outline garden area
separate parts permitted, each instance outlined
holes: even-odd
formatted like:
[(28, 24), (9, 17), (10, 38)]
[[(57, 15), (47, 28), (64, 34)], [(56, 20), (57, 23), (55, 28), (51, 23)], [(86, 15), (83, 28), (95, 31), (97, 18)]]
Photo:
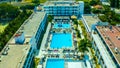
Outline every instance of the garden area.
[(2, 33), (7, 26), (9, 24), (2, 25), (4, 24), (0, 24), (0, 33)]
[[(95, 52), (93, 48), (92, 47), (91, 38), (90, 40), (84, 25), (81, 20), (77, 21), (77, 19), (72, 20), (74, 21), (74, 28), (76, 32), (77, 36), (78, 37), (76, 38), (80, 40), (77, 40), (77, 46), (79, 47), (77, 48), (80, 53), (81, 51), (81, 59), (84, 59), (85, 55), (88, 54), (90, 55), (90, 58), (93, 63), (93, 64), (95, 67), (96, 68), (100, 68), (100, 66), (98, 62), (98, 58), (95, 56)], [(81, 32), (80, 34), (80, 29), (79, 31), (78, 27), (81, 27), (82, 33)], [(84, 36), (84, 39), (81, 38), (81, 34)]]
[(109, 24), (114, 25), (120, 24), (120, 14), (115, 13), (114, 11), (110, 10), (110, 7), (108, 6), (103, 7), (105, 8), (105, 12), (102, 14), (98, 14), (99, 19), (104, 22), (109, 22)]
[[(88, 48), (91, 47), (91, 41), (88, 39), (86, 30), (82, 22), (83, 21), (77, 21), (77, 19), (75, 19), (73, 20), (74, 24), (74, 28), (76, 32), (77, 37), (78, 41), (77, 39), (78, 44), (77, 42), (78, 46), (78, 49), (81, 53), (82, 51), (84, 55), (85, 51), (88, 51)], [(82, 33), (80, 33), (80, 29), (79, 31), (78, 27), (81, 27)], [(84, 37), (82, 40), (81, 35), (85, 36)]]

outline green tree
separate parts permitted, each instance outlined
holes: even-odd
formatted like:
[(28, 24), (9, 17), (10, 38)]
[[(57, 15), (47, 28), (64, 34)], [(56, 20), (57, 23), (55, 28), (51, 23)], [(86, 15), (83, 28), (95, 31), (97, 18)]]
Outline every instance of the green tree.
[(86, 14), (90, 14), (91, 12), (91, 7), (89, 3), (87, 2), (85, 2), (84, 9), (84, 13)]
[(104, 9), (104, 13), (110, 12), (111, 10), (110, 6), (106, 5), (103, 5)]
[[(18, 16), (8, 24), (8, 25), (3, 32), (3, 33), (0, 34), (0, 51), (3, 49), (6, 43), (7, 43), (12, 36), (18, 29), (23, 23), (31, 15), (31, 12), (30, 13), (29, 12), (28, 13), (25, 11), (25, 12), (21, 12)], [(28, 14), (29, 14), (29, 15)], [(12, 27), (12, 28), (11, 28)]]
[(73, 19), (74, 24), (78, 26), (78, 22), (77, 19)]
[(36, 5), (34, 4), (30, 4), (32, 5), (26, 5), (20, 6), (20, 9), (24, 10), (29, 9), (29, 10), (33, 10)]
[(79, 51), (85, 53), (86, 51), (90, 51), (88, 49), (88, 47), (91, 47), (91, 41), (85, 38), (85, 39), (80, 40), (80, 44), (78, 45), (79, 47)]
[(48, 15), (48, 22), (52, 22), (52, 19), (55, 18), (51, 15)]
[(19, 12), (20, 12), (17, 7), (10, 5), (12, 4), (3, 3), (1, 4), (0, 5), (0, 20), (5, 20), (5, 19), (9, 20), (7, 19), (11, 20), (18, 16)]
[(107, 15), (100, 15), (98, 16), (101, 21), (103, 22), (107, 22), (108, 20), (106, 16)]
[(96, 14), (102, 13), (101, 9), (99, 9), (93, 8), (92, 11), (95, 15)]
[(92, 6), (99, 5), (101, 4), (100, 0), (91, 0), (89, 4)]
[(92, 0), (91, 2), (90, 0), (90, 5), (92, 5), (93, 6), (98, 4), (98, 2), (94, 0)]
[(119, 4), (120, 4), (119, 0), (110, 0), (110, 6), (114, 8), (119, 8)]
[(38, 5), (40, 4), (40, 1), (38, 0), (32, 0), (32, 3), (34, 3)]

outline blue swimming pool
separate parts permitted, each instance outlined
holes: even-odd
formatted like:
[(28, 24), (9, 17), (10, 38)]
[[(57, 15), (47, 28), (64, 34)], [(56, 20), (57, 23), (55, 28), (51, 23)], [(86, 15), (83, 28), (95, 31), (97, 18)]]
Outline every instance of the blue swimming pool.
[(54, 27), (52, 28), (70, 28), (70, 24), (56, 24), (58, 23), (54, 24)]
[(54, 33), (52, 37), (52, 40), (50, 46), (52, 48), (60, 48), (64, 47), (64, 48), (68, 47), (72, 47), (72, 37), (70, 33)]
[(64, 68), (64, 62), (66, 62), (62, 59), (47, 59), (46, 68)]

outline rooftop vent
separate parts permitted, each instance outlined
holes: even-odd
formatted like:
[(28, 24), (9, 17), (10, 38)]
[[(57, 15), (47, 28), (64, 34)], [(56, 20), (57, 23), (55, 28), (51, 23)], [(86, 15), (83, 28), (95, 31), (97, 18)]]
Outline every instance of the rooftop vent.
[(118, 48), (116, 47), (115, 46), (114, 50), (117, 55), (118, 53)]
[(111, 42), (110, 45), (111, 46), (112, 46)]
[(2, 53), (2, 55), (7, 55), (8, 54), (7, 50), (4, 50)]
[(112, 26), (110, 26), (109, 29), (112, 30)]

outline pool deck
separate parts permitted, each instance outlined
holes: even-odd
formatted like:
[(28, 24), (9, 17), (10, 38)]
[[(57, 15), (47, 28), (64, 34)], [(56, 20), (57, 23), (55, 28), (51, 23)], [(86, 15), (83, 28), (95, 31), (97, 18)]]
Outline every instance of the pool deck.
[(84, 62), (66, 62), (66, 67), (64, 68), (81, 68), (79, 67), (84, 68), (85, 68), (85, 66)]
[[(76, 57), (81, 55), (81, 53), (77, 53), (75, 49), (75, 46), (76, 48), (77, 44), (75, 44), (75, 42), (77, 38), (72, 35), (74, 35), (74, 31), (72, 30), (75, 30), (71, 28), (73, 26), (70, 24), (71, 27), (68, 29), (64, 28), (60, 29), (62, 30), (55, 29), (53, 30), (54, 27), (54, 25), (52, 28), (51, 24), (48, 24), (48, 27), (46, 32), (43, 38), (45, 40), (42, 40), (42, 42), (39, 52), (38, 50), (38, 55), (36, 57), (41, 59), (45, 57), (45, 63), (44, 61), (42, 67), (44, 68), (48, 67), (46, 66), (47, 64), (47, 59), (58, 59), (71, 60), (69, 59), (76, 61), (74, 60), (78, 60), (80, 59)], [(59, 33), (63, 34), (64, 32), (65, 30), (66, 32), (66, 36), (68, 32), (68, 35), (69, 33), (71, 37), (70, 37), (72, 43), (72, 47), (67, 47), (57, 48), (53, 47), (55, 48), (51, 48), (51, 44), (53, 39), (53, 33), (56, 33), (61, 34)], [(87, 68), (83, 66), (85, 66), (85, 63), (83, 62), (76, 63), (77, 62), (74, 63), (73, 61), (73, 66), (75, 64), (75, 66), (79, 64), (82, 64), (79, 66), (83, 65), (81, 66), (84, 68)], [(71, 65), (70, 63), (68, 67), (68, 63), (66, 62), (65, 61), (64, 68), (71, 68), (70, 65)], [(80, 33), (82, 33), (81, 29), (79, 26)], [(52, 30), (53, 32), (55, 30), (56, 30), (56, 31), (52, 33)], [(65, 38), (70, 39), (66, 37), (65, 37)], [(82, 38), (84, 38), (83, 35)], [(57, 41), (56, 39), (55, 41)]]

